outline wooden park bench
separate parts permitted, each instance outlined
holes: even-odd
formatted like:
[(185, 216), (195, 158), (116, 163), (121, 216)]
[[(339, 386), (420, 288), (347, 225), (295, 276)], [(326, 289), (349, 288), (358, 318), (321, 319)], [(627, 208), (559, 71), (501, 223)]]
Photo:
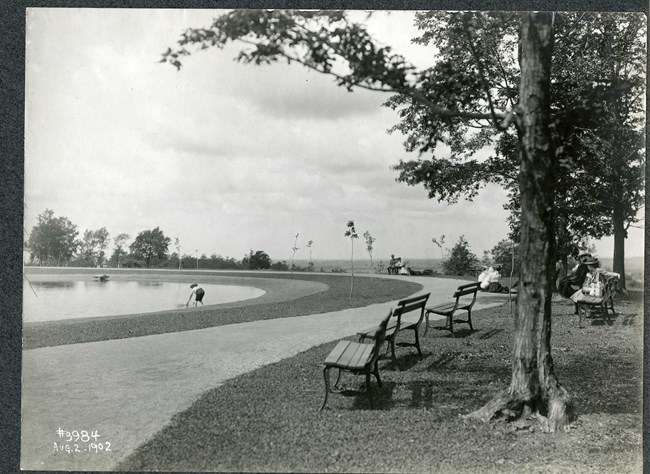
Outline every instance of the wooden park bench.
[[(454, 314), (458, 311), (467, 311), (467, 320), (456, 320), (455, 322), (469, 324), (470, 331), (473, 331), (471, 316), (471, 310), (476, 301), (477, 293), (481, 283), (477, 281), (459, 286), (454, 292), (453, 297), (455, 300), (425, 308), (426, 323), (425, 321), (425, 336), (428, 330), (430, 314), (435, 314), (445, 316), (447, 321), (445, 326), (439, 328), (449, 330), (454, 335), (453, 323), (454, 323)], [(469, 298), (471, 295), (471, 301)]]
[[(327, 357), (324, 363), (325, 397), (323, 404), (320, 409), (321, 411), (325, 408), (329, 393), (341, 393), (342, 391), (339, 385), (342, 372), (347, 371), (357, 375), (362, 374), (366, 376), (366, 383), (365, 390), (368, 394), (372, 405), (372, 395), (370, 385), (370, 374), (374, 375), (380, 388), (382, 386), (378, 368), (378, 364), (379, 352), (385, 340), (387, 327), (393, 313), (391, 310), (380, 324), (373, 334), (374, 343), (362, 343), (346, 340), (339, 341), (335, 347)], [(338, 374), (337, 379), (334, 385), (335, 390), (330, 389), (329, 373), (332, 368), (338, 368)]]
[[(412, 346), (416, 347), (419, 355), (423, 355), (421, 349), (419, 342), (419, 328), (423, 320), (426, 303), (431, 293), (426, 294), (399, 301), (396, 308), (392, 312), (392, 317), (388, 324), (386, 334), (386, 340), (390, 345), (392, 358), (395, 359), (395, 350), (396, 338), (401, 331), (410, 330), (414, 331), (414, 342), (401, 342), (400, 345), (405, 346)], [(357, 333), (360, 343), (367, 339), (375, 339), (375, 331), (371, 329), (363, 331)], [(408, 321), (403, 320), (403, 316), (412, 313), (418, 314), (417, 319), (408, 320)]]
[(617, 291), (619, 279), (618, 275), (614, 276), (606, 277), (603, 287), (603, 292), (602, 296), (591, 296), (587, 294), (580, 294), (575, 303), (577, 312), (579, 316), (579, 327), (582, 328), (583, 315), (592, 314), (597, 311), (609, 322), (609, 308), (615, 317), (616, 315), (613, 302), (613, 298)]

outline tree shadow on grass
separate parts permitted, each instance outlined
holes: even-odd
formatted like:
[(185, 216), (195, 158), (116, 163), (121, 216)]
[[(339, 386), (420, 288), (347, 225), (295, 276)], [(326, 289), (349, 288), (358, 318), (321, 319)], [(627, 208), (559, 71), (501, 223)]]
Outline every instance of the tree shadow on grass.
[(479, 333), (477, 337), (480, 339), (485, 340), (490, 339), (504, 331), (503, 329), (491, 329), (482, 333), (481, 334), (480, 330), (475, 331), (475, 332)]
[[(372, 398), (366, 393), (349, 393), (355, 398), (348, 410), (370, 410), (387, 411), (403, 409), (409, 410), (416, 409), (425, 409), (433, 413), (433, 418), (440, 420), (445, 419), (455, 419), (459, 413), (468, 413), (485, 403), (491, 394), (485, 392), (483, 384), (469, 378), (465, 380), (445, 381), (430, 379), (411, 380), (406, 382), (384, 381), (381, 388), (373, 384), (371, 390)], [(333, 409), (345, 410), (345, 408), (333, 405)]]
[(455, 328), (454, 331), (453, 335), (450, 333), (449, 337), (459, 339), (466, 338), (472, 335), (477, 332), (479, 331), (477, 330), (473, 330), (475, 331), (470, 330), (468, 327), (464, 327), (459, 329)]
[(579, 415), (600, 413), (619, 414), (642, 413), (642, 360), (635, 361), (629, 357), (621, 357), (614, 354), (592, 352), (591, 354), (578, 356), (560, 371), (566, 387), (573, 396)]
[(592, 326), (613, 326), (619, 315), (614, 315), (610, 313), (606, 316), (598, 311), (594, 311), (583, 318), (583, 322)]
[(622, 318), (621, 320), (621, 324), (625, 326), (634, 325), (637, 323), (637, 318), (638, 314), (636, 313), (627, 313), (625, 314), (621, 314)]
[(443, 354), (442, 354), (428, 365), (425, 370), (430, 371), (443, 368), (449, 366), (462, 352), (448, 352)]
[(380, 371), (384, 370), (389, 371), (406, 371), (412, 368), (419, 363), (423, 358), (416, 353), (408, 353), (410, 354), (401, 355), (397, 354), (397, 358), (393, 360), (392, 358), (384, 365), (380, 367)]
[(428, 329), (437, 331), (441, 333), (441, 337), (449, 339), (458, 338), (467, 338), (474, 333), (479, 331), (477, 330), (472, 331), (467, 327), (460, 328), (454, 327), (454, 333), (452, 334), (448, 326), (432, 326)]

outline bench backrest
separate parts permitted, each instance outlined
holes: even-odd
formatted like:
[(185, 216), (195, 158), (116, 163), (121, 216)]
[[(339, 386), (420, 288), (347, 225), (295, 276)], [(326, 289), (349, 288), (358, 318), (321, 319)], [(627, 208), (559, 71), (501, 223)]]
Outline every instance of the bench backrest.
[(398, 318), (397, 321), (396, 331), (399, 331), (399, 327), (401, 322), (402, 315), (415, 311), (420, 311), (419, 322), (421, 322), (424, 316), (425, 307), (428, 299), (430, 297), (430, 293), (422, 295), (399, 301), (396, 308), (393, 312), (393, 315)]
[(618, 288), (619, 278), (615, 277), (610, 277), (612, 278), (608, 278), (604, 284), (603, 293), (603, 297), (604, 301), (610, 300), (615, 294)]
[(472, 294), (476, 294), (480, 286), (481, 282), (477, 281), (468, 284), (460, 285), (456, 290), (453, 296), (456, 298), (462, 296)]
[(459, 303), (461, 297), (468, 295), (473, 295), (472, 301), (469, 305), (469, 309), (473, 306), (476, 300), (478, 290), (480, 286), (481, 282), (476, 282), (461, 285), (456, 289), (453, 296), (456, 300), (455, 306), (457, 307)]
[(389, 320), (393, 315), (392, 309), (387, 315), (381, 322), (375, 333), (373, 347), (370, 359), (366, 365), (371, 366), (375, 364), (379, 356), (382, 346), (385, 341), (386, 337), (386, 332)]

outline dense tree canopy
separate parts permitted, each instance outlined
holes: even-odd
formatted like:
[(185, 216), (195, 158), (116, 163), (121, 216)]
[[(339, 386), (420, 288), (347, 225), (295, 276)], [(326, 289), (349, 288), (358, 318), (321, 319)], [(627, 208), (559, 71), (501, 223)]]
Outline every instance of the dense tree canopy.
[[(557, 176), (555, 184), (555, 222), (558, 257), (566, 261), (567, 256), (576, 254), (585, 240), (613, 234), (620, 242), (614, 265), (624, 276), (623, 227), (634, 223), (643, 200), (643, 96), (645, 88), (645, 20), (641, 14), (563, 13), (555, 15), (555, 39), (551, 85), (551, 137)], [(473, 199), (486, 183), (500, 183), (508, 192), (512, 238), (518, 241), (520, 209), (518, 180), (519, 146), (515, 131), (491, 126), (491, 120), (459, 117), (453, 121), (436, 115), (426, 105), (400, 93), (386, 103), (399, 111), (400, 121), (392, 130), (406, 135), (406, 150), (419, 152), (424, 158), (401, 162), (394, 168), (400, 172), (398, 179), (410, 185), (423, 184), (432, 198), (452, 203), (462, 197)], [(439, 62), (426, 72), (433, 91), (431, 99), (486, 112), (514, 107), (518, 101), (520, 74), (516, 52), (518, 18), (510, 13), (470, 15), (464, 13), (428, 12), (416, 14), (416, 23), (423, 33), (415, 42), (436, 47), (440, 54)], [(492, 149), (487, 159), (476, 152)]]
[(169, 237), (166, 237), (160, 228), (157, 227), (151, 230), (146, 230), (139, 233), (136, 237), (134, 241), (130, 246), (131, 253), (137, 258), (144, 259), (147, 267), (149, 267), (153, 259), (164, 260), (171, 240)]
[(519, 245), (513, 241), (507, 240), (502, 240), (495, 245), (490, 252), (494, 263), (502, 265), (501, 274), (508, 276), (512, 274), (518, 274), (521, 263), (519, 255)]
[(250, 250), (250, 253), (242, 259), (242, 265), (246, 268), (253, 270), (264, 269), (269, 269), (271, 266), (271, 259), (267, 253), (261, 250), (256, 251)]
[(122, 260), (127, 254), (125, 249), (126, 243), (130, 238), (130, 234), (122, 233), (113, 238), (114, 246), (114, 250), (110, 260), (113, 264), (119, 268)]
[(43, 213), (38, 216), (38, 224), (32, 228), (26, 247), (29, 252), (32, 260), (36, 260), (41, 265), (45, 265), (53, 263), (59, 265), (70, 260), (76, 251), (78, 244), (76, 238), (78, 234), (77, 227), (64, 217), (54, 217), (54, 212), (47, 208)]
[(97, 265), (101, 266), (104, 262), (105, 256), (105, 251), (108, 245), (109, 231), (104, 227), (96, 230), (86, 230), (80, 243), (80, 255), (79, 255), (81, 264), (85, 266), (93, 266)]

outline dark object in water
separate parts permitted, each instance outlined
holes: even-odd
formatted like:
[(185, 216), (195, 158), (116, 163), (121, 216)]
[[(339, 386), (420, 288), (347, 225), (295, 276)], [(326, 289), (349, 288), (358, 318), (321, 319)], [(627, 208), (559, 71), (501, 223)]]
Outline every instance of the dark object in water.
[(109, 275), (105, 274), (101, 275), (96, 275), (93, 277), (101, 282), (104, 282), (109, 280)]

